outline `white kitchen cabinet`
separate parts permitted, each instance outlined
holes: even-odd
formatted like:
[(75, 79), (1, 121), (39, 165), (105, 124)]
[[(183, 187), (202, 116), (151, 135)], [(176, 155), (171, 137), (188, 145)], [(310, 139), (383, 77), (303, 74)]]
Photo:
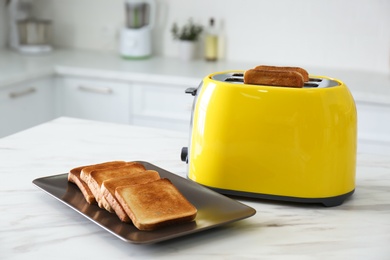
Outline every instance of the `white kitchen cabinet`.
[(81, 77), (58, 77), (57, 82), (59, 91), (57, 99), (59, 102), (57, 105), (61, 115), (66, 116), (86, 119), (127, 124), (131, 122), (131, 110), (130, 101), (131, 89), (129, 83), (112, 81), (108, 81)]
[(55, 107), (54, 105), (55, 89), (53, 80), (51, 77), (32, 81), (27, 83), (8, 86), (0, 89), (0, 137), (2, 137), (28, 128), (53, 119), (56, 117)]
[(389, 136), (390, 130), (390, 104), (383, 104), (375, 102), (357, 101), (356, 104), (358, 116), (358, 134), (360, 139), (383, 141), (387, 141), (390, 142)]
[(183, 131), (189, 131), (190, 125), (191, 112), (194, 96), (185, 93), (185, 89), (196, 86), (179, 84), (170, 84), (164, 83), (158, 84), (154, 83), (134, 82), (133, 85), (133, 123), (137, 125)]

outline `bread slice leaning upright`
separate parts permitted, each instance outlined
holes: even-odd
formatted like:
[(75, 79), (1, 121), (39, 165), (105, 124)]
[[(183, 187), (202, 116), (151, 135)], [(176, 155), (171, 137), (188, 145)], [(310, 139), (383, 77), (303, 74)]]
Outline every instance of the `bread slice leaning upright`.
[(142, 172), (135, 172), (131, 174), (124, 176), (120, 177), (112, 178), (103, 182), (101, 186), (101, 193), (104, 199), (108, 203), (109, 207), (108, 209), (104, 203), (104, 206), (108, 211), (113, 210), (122, 222), (128, 223), (132, 221), (130, 219), (118, 201), (115, 196), (115, 191), (117, 187), (124, 186), (141, 184), (153, 181), (160, 179), (160, 176), (158, 172), (153, 170), (147, 170)]
[(309, 76), (308, 72), (304, 69), (300, 67), (299, 67), (278, 66), (260, 65), (259, 65), (254, 68), (256, 70), (275, 71), (294, 71), (299, 73), (302, 75), (304, 82), (310, 81), (309, 80)]
[(169, 179), (165, 179), (165, 178), (143, 184), (124, 186), (116, 188), (115, 195), (117, 199), (135, 226), (140, 230), (154, 230), (161, 227), (172, 224), (177, 223), (189, 222), (194, 220), (197, 214), (197, 210), (181, 193), (172, 183)]
[(269, 70), (251, 69), (244, 72), (244, 84), (264, 85), (271, 86), (289, 87), (296, 88), (302, 88), (304, 85), (304, 81), (303, 76), (299, 72), (287, 70), (284, 71), (280, 70)]

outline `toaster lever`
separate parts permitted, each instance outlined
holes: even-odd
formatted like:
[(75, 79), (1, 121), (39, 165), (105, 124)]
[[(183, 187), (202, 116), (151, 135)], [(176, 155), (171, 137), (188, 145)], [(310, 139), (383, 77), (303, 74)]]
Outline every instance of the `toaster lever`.
[(195, 96), (197, 92), (197, 88), (187, 88), (185, 91), (185, 93), (192, 94), (190, 95)]

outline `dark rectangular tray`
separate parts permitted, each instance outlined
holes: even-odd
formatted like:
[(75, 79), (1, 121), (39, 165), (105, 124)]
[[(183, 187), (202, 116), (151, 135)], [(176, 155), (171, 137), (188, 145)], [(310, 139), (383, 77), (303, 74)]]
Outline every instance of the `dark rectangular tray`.
[(125, 223), (121, 222), (117, 216), (95, 205), (91, 205), (86, 202), (81, 192), (75, 184), (68, 182), (67, 173), (34, 179), (33, 184), (98, 225), (124, 241), (137, 244), (145, 244), (154, 243), (202, 231), (247, 218), (254, 215), (257, 212), (252, 208), (200, 185), (190, 180), (181, 177), (147, 162), (140, 161), (148, 170), (156, 170), (162, 178), (168, 178), (180, 191), (198, 210), (197, 216), (194, 222), (172, 225), (153, 231), (140, 231), (132, 224)]

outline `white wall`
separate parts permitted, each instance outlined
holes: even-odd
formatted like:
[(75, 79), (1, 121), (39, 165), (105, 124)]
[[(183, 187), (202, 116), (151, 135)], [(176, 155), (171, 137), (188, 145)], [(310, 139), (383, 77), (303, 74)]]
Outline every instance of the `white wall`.
[[(199, 0), (195, 1), (177, 0), (157, 0), (159, 8), (158, 24), (154, 34), (154, 51), (156, 55), (177, 56), (177, 43), (173, 41), (170, 32), (171, 25), (175, 21), (182, 23), (191, 17), (205, 25), (210, 17), (215, 17), (218, 23), (222, 24), (226, 42), (225, 59), (232, 60), (285, 65), (310, 66), (365, 70), (388, 73), (390, 69), (390, 0), (293, 0), (240, 0)], [(36, 13), (54, 20), (55, 46), (84, 49), (107, 50), (117, 50), (117, 30), (122, 26), (124, 19), (123, 0), (33, 0), (36, 4)]]
[(0, 48), (2, 48), (6, 46), (6, 26), (5, 11), (5, 7), (4, 2), (6, 1), (0, 1)]

